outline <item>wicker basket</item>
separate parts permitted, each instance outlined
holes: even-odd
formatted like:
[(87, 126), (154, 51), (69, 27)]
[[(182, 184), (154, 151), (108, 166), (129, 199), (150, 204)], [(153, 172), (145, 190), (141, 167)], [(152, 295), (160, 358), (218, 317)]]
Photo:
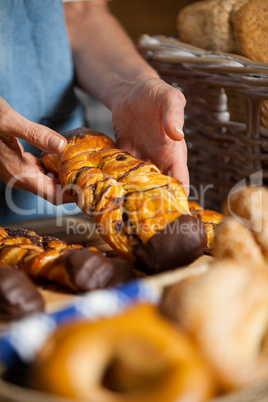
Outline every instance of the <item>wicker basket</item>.
[(262, 173), (262, 184), (268, 184), (268, 130), (261, 126), (261, 105), (263, 101), (268, 99), (268, 65), (263, 63), (257, 64), (243, 57), (231, 54), (209, 52), (183, 43), (177, 40), (161, 36), (153, 36), (143, 35), (140, 39), (138, 47), (143, 56), (158, 72), (165, 81), (180, 89), (186, 97), (185, 122), (184, 130), (188, 148), (191, 185), (191, 197), (198, 200), (202, 206), (219, 210), (224, 200), (232, 187), (243, 180), (247, 181), (258, 172)]

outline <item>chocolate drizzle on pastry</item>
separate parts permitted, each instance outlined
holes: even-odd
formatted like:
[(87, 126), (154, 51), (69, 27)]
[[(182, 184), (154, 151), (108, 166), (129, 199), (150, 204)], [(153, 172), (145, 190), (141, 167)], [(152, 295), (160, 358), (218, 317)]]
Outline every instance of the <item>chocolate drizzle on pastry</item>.
[(122, 175), (118, 181), (120, 181), (126, 178), (131, 172), (136, 170), (146, 165), (146, 163), (144, 162), (142, 162), (138, 164), (137, 165), (130, 169), (125, 173)]
[[(156, 166), (151, 163), (139, 160), (122, 150), (118, 149), (112, 139), (98, 132), (85, 128), (80, 128), (64, 134), (70, 138), (65, 150), (58, 156), (51, 154), (48, 158), (44, 158), (43, 162), (47, 168), (57, 170), (62, 186), (70, 186), (74, 184), (81, 189), (81, 197), (76, 197), (76, 202), (83, 212), (94, 218), (102, 238), (119, 254), (132, 262), (138, 257), (137, 265), (144, 266), (145, 272), (158, 272), (162, 269), (167, 270), (192, 261), (203, 252), (201, 238), (205, 239), (205, 228), (203, 237), (199, 233), (195, 235), (172, 233), (170, 239), (162, 234), (161, 229), (173, 228), (175, 224), (169, 224), (184, 214), (188, 226), (200, 220), (191, 217), (187, 198), (182, 183), (174, 178), (162, 174)], [(146, 262), (146, 256), (152, 247), (152, 261)], [(164, 257), (158, 255), (162, 245), (162, 236), (165, 242), (161, 252)], [(156, 251), (154, 249), (154, 243), (161, 239)], [(78, 172), (84, 167), (81, 177)], [(192, 242), (187, 249), (186, 242)], [(183, 252), (187, 252), (187, 256), (182, 256)], [(171, 256), (167, 258), (170, 249)], [(143, 243), (139, 246), (137, 242)], [(176, 252), (181, 255), (177, 257)], [(89, 171), (94, 168), (94, 172)], [(179, 241), (179, 246), (175, 243)], [(156, 233), (159, 229), (160, 234)]]
[(36, 233), (29, 229), (25, 228), (12, 228), (8, 227), (3, 229), (6, 231), (10, 238), (19, 238), (17, 237), (25, 238), (29, 239), (31, 243), (38, 246), (42, 246), (41, 238)]
[(125, 156), (120, 153), (116, 158), (117, 161), (123, 161), (127, 159)]
[(24, 273), (13, 269), (5, 265), (0, 265), (0, 320), (8, 320), (22, 317), (36, 312), (40, 312), (44, 310), (44, 301), (41, 295), (36, 288)]
[(189, 215), (182, 215), (174, 221), (170, 223), (163, 229), (150, 238), (146, 244), (135, 245), (133, 252), (136, 258), (135, 265), (136, 268), (148, 274), (153, 274), (173, 269), (178, 267), (187, 265), (203, 254), (206, 246), (206, 229), (201, 220)]
[(71, 280), (80, 291), (88, 291), (96, 289), (100, 289), (121, 284), (134, 278), (134, 274), (129, 264), (116, 260), (107, 258), (100, 252), (88, 249), (83, 249), (81, 250), (75, 250), (68, 254), (66, 261), (66, 268), (69, 274)]
[(76, 137), (81, 139), (85, 137), (85, 134), (90, 134), (96, 136), (103, 136), (103, 134), (99, 132), (91, 130), (91, 129), (83, 127), (81, 127), (76, 129), (68, 131), (64, 133), (64, 137), (68, 140), (69, 140), (75, 137), (76, 139)]

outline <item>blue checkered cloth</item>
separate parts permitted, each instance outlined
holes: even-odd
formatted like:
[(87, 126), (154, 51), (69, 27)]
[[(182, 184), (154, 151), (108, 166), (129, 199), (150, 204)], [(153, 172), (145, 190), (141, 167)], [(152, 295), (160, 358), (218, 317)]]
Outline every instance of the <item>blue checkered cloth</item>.
[(156, 305), (161, 295), (153, 288), (141, 280), (136, 280), (126, 284), (112, 289), (94, 291), (76, 299), (65, 307), (52, 313), (42, 313), (33, 315), (15, 322), (9, 326), (7, 330), (0, 335), (0, 359), (1, 363), (8, 371), (14, 369), (16, 365), (27, 364), (34, 360), (37, 353), (48, 338), (60, 325), (79, 319), (95, 320), (104, 317), (110, 317), (121, 312), (126, 308), (137, 302), (147, 302)]

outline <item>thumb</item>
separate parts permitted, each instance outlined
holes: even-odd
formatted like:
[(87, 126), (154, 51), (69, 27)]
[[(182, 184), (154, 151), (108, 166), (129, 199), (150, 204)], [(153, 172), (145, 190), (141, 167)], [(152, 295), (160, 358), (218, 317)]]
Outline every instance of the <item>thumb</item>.
[(67, 140), (62, 136), (53, 130), (45, 126), (35, 123), (34, 123), (21, 115), (13, 109), (6, 102), (3, 109), (3, 102), (1, 102), (1, 109), (0, 107), (1, 118), (0, 135), (4, 137), (7, 140), (12, 136), (25, 140), (40, 149), (44, 151), (51, 152), (58, 152), (63, 151), (67, 144)]
[[(183, 127), (184, 123), (184, 110), (185, 102), (183, 96), (175, 96), (165, 105), (163, 112), (163, 127), (165, 132), (167, 136), (176, 141), (180, 141), (184, 139)], [(180, 94), (178, 90), (177, 92), (181, 95), (183, 94)]]

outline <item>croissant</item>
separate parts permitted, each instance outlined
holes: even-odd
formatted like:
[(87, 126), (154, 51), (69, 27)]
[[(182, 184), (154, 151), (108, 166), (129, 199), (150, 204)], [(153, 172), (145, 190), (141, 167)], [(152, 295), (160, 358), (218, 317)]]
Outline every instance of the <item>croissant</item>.
[(69, 193), (73, 195), (77, 204), (87, 215), (94, 217), (99, 233), (110, 246), (127, 259), (135, 263), (137, 268), (149, 274), (170, 269), (187, 264), (203, 254), (206, 244), (206, 230), (201, 220), (191, 215), (183, 186), (178, 180), (160, 173), (159, 169), (155, 165), (137, 159), (125, 151), (116, 148), (116, 144), (108, 137), (103, 134), (84, 128), (80, 128), (65, 134), (69, 139), (65, 151), (60, 154), (48, 154), (43, 156), (42, 161), (46, 169), (58, 175), (60, 183)]
[(102, 288), (118, 284), (132, 279), (134, 275), (131, 269), (127, 264), (107, 258), (99, 251), (95, 247), (85, 248), (77, 244), (68, 245), (64, 242), (54, 237), (48, 236), (40, 237), (33, 231), (25, 229), (0, 228), (0, 263), (7, 265), (22, 271), (34, 279), (44, 279), (55, 282), (76, 292), (88, 291), (93, 289)]

